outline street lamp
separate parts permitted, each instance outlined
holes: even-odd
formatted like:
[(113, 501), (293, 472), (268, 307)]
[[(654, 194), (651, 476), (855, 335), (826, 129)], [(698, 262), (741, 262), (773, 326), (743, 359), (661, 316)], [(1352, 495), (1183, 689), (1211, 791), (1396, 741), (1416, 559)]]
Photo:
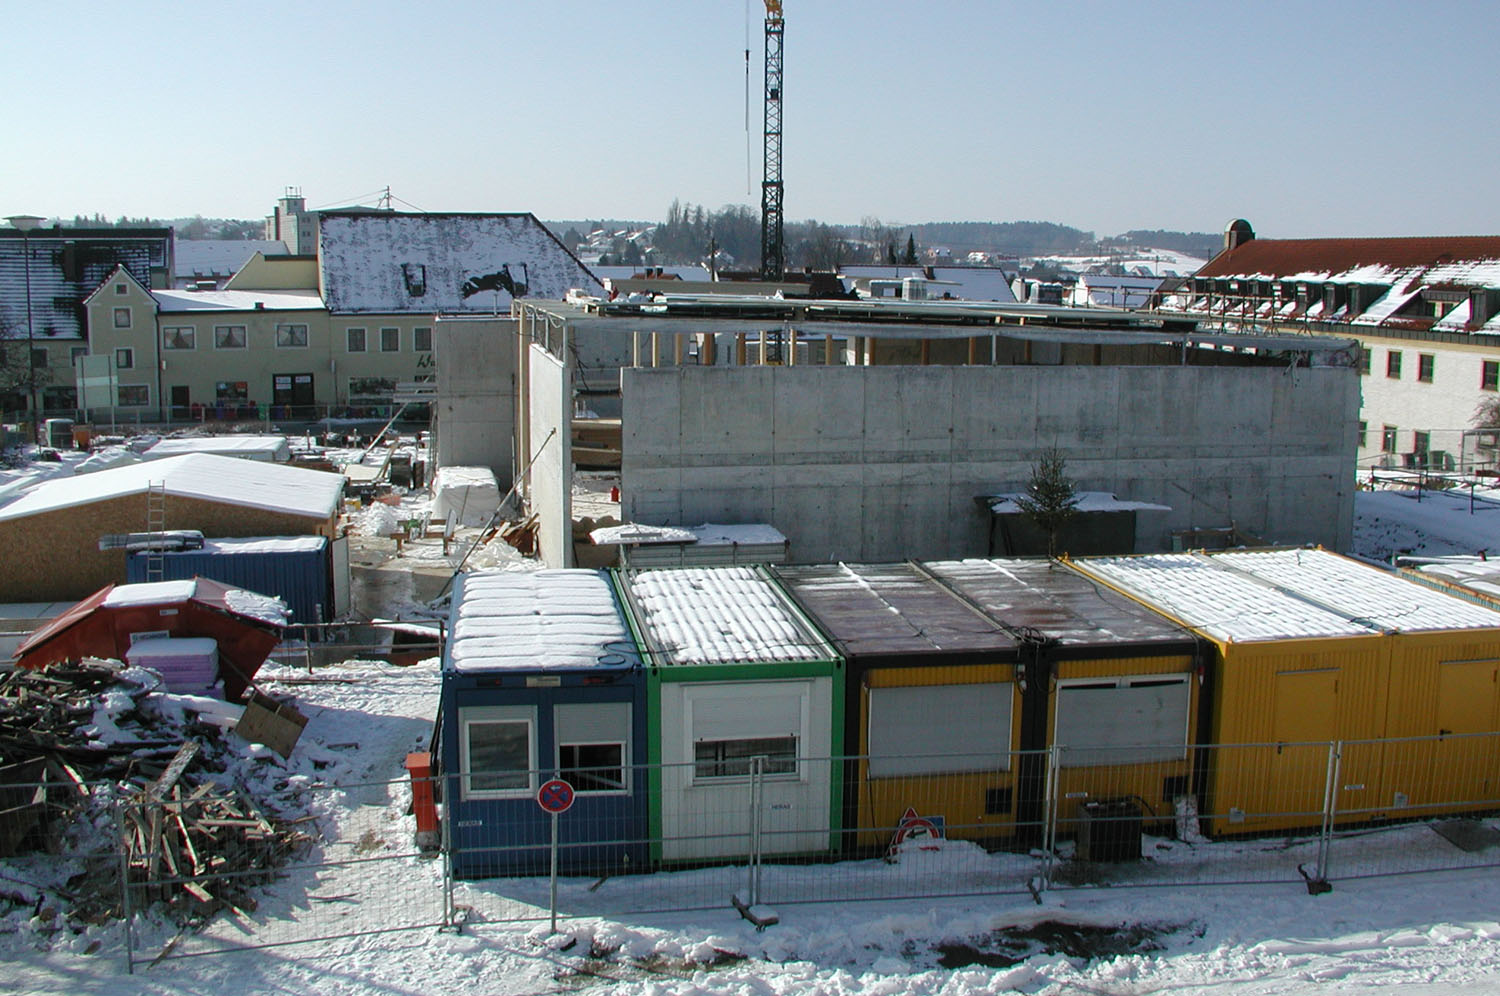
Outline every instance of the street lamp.
[(45, 219), (39, 216), (17, 215), (6, 218), (12, 228), (22, 232), (23, 246), (23, 264), (25, 287), (27, 322), (27, 364), (29, 403), (32, 423), (33, 443), (37, 442), (40, 425), (38, 420), (40, 411), (37, 399), (36, 383), (34, 335), (29, 277), (29, 233), (40, 225)]

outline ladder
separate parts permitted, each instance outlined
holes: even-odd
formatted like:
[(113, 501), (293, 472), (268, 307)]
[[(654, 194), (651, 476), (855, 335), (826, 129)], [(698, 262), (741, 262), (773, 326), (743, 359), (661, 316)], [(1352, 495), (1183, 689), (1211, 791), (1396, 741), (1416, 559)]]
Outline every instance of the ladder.
[(164, 536), (166, 516), (166, 494), (164, 481), (147, 482), (147, 531), (151, 536), (151, 542), (146, 555), (145, 579), (148, 583), (162, 581), (164, 577)]

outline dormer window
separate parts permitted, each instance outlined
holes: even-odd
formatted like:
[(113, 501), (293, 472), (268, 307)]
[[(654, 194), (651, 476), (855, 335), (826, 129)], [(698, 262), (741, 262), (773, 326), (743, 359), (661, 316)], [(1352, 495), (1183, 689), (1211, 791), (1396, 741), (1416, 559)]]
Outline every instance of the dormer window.
[(425, 264), (405, 263), (402, 267), (403, 281), (410, 297), (420, 297), (425, 295)]
[(114, 294), (121, 295), (127, 294), (129, 289), (127, 284), (123, 281), (114, 284)]

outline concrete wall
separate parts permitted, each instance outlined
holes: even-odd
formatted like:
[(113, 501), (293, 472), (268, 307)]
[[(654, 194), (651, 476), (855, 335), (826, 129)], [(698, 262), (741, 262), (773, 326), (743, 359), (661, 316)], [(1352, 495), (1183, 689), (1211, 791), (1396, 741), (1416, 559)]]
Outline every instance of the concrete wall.
[(571, 507), (572, 466), (570, 428), (573, 401), (570, 370), (540, 346), (529, 345), (527, 368), (530, 415), (528, 422), (529, 451), (532, 462), (527, 491), (532, 511), (539, 516), (539, 554), (547, 566), (556, 568), (572, 566)]
[(1172, 530), (1236, 526), (1271, 542), (1320, 543), (1341, 551), (1351, 543), (1359, 380), (1353, 368), (1306, 369), (1169, 366), (1008, 367), (797, 367), (633, 369), (623, 370), (624, 406), (622, 517), (643, 524), (768, 521), (790, 537), (792, 561), (884, 560), (985, 555), (988, 515), (973, 499), (982, 494), (1023, 489), (1039, 452), (1056, 446), (1078, 487), (1171, 506), (1172, 512), (1138, 515), (1137, 549), (1168, 550)]
[(436, 459), (438, 466), (485, 466), (493, 470), (501, 489), (509, 489), (517, 471), (514, 441), (515, 431), (517, 331), (514, 318), (439, 318), (435, 324), (434, 345), (439, 400), (435, 404)]

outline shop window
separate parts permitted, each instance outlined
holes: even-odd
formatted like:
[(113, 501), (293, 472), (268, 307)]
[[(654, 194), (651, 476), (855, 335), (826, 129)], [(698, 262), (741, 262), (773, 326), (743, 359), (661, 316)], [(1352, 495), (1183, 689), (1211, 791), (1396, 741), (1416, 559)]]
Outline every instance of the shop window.
[(248, 400), (248, 382), (216, 382), (215, 389), (215, 401), (219, 403), (241, 403)]

